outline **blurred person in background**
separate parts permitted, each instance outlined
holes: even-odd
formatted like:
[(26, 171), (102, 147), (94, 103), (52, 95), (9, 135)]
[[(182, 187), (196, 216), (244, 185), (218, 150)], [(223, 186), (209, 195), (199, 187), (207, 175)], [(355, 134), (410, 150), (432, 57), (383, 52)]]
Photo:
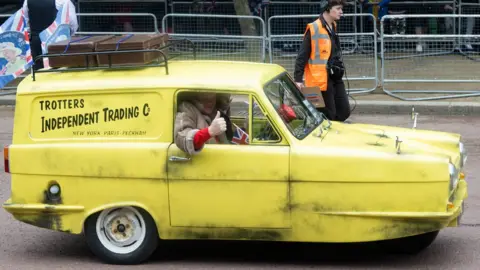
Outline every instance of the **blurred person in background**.
[[(387, 14), (390, 15), (394, 15), (429, 14), (428, 7), (425, 3), (421, 3), (415, 4), (411, 3), (405, 4), (403, 0), (392, 0), (388, 1), (383, 1), (382, 6), (379, 12), (383, 16)], [(398, 34), (402, 35), (407, 34), (408, 30), (408, 26), (413, 25), (415, 34), (420, 35), (424, 33), (428, 26), (428, 22), (427, 18), (399, 18), (395, 19), (388, 20), (389, 28), (391, 34)], [(416, 50), (418, 52), (422, 52), (426, 44), (420, 40), (417, 41)]]
[[(372, 14), (376, 18), (377, 22), (377, 27), (381, 26), (380, 25), (381, 20), (383, 16), (388, 15), (388, 4), (392, 1), (390, 0), (383, 0), (379, 1), (373, 0), (359, 0), (359, 5), (361, 6), (363, 13)], [(364, 31), (366, 32), (370, 32), (374, 31), (373, 26), (373, 19), (369, 16), (365, 21), (367, 22), (364, 26)]]
[[(447, 4), (443, 5), (443, 14), (471, 14), (480, 13), (480, 0), (462, 0), (462, 4), (465, 4), (457, 13), (454, 9), (453, 4)], [(461, 28), (459, 34), (465, 34), (470, 35), (474, 34), (473, 32), (475, 24), (475, 18), (460, 18)], [(444, 18), (444, 32), (447, 34), (454, 34), (459, 32), (457, 30), (459, 26), (457, 25), (457, 29), (454, 29), (454, 18)], [(473, 50), (473, 48), (470, 42), (472, 40), (468, 39), (463, 41), (463, 49), (468, 51)], [(479, 4), (476, 7), (468, 4)], [(456, 47), (455, 49), (460, 50), (460, 47)], [(477, 12), (474, 12), (476, 8)]]
[[(51, 25), (55, 20), (59, 9), (66, 4), (69, 8), (69, 18), (71, 33), (72, 36), (78, 29), (78, 23), (74, 4), (69, 0), (24, 0), (23, 6), (26, 22), (30, 30), (30, 41), (32, 56), (34, 58), (42, 54), (41, 42), (40, 37), (40, 33)], [(37, 70), (43, 68), (43, 61), (37, 61), (34, 65), (34, 69)]]
[[(415, 29), (415, 33), (416, 35), (420, 35), (424, 34), (426, 29), (428, 28), (428, 19), (425, 17), (421, 17), (417, 18), (412, 18), (407, 21), (411, 22)], [(407, 14), (419, 15), (424, 14), (429, 14), (428, 5), (424, 3), (420, 3), (416, 4), (410, 4), (409, 3), (407, 7), (406, 6)], [(424, 48), (426, 47), (426, 43), (422, 41), (420, 38), (417, 42), (416, 49), (417, 52), (423, 52)]]
[[(115, 17), (116, 28), (118, 27), (119, 29), (114, 29), (114, 31), (132, 32), (134, 31), (133, 24), (133, 16), (130, 16), (120, 15)], [(130, 5), (123, 3), (116, 8), (116, 12), (119, 13), (124, 13), (126, 14), (133, 13), (133, 9)], [(142, 30), (146, 32), (150, 30), (151, 29), (149, 29)]]
[[(395, 1), (396, 2), (402, 2), (400, 1), (391, 0), (389, 1), (385, 1), (382, 11), (383, 15), (405, 15), (407, 12), (407, 5), (400, 3), (396, 4)], [(388, 20), (389, 27), (390, 33), (391, 34), (405, 35), (407, 31), (407, 22), (406, 18), (394, 18), (396, 19), (392, 19)], [(391, 2), (395, 3), (395, 4), (391, 4)]]

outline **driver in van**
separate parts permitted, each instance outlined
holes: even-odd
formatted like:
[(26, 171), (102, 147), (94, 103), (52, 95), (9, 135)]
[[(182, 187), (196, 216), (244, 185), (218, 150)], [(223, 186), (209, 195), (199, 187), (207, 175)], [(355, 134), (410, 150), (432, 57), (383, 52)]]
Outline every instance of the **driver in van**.
[(178, 110), (175, 121), (174, 132), (174, 141), (178, 148), (191, 155), (199, 153), (202, 150), (205, 143), (214, 143), (229, 144), (233, 136), (232, 126), (230, 120), (230, 105), (231, 101), (229, 95), (210, 93), (190, 93), (183, 101), (179, 102)]

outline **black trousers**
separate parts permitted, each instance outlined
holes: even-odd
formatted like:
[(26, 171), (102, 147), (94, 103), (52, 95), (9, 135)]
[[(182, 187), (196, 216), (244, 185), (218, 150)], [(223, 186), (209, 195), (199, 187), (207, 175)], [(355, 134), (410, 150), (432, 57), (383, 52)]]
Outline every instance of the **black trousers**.
[[(31, 41), (30, 43), (33, 60), (35, 61), (35, 57), (36, 57), (42, 54), (41, 43), (40, 36), (39, 38), (38, 34), (32, 34), (31, 37)], [(34, 70), (36, 70), (40, 69), (44, 67), (43, 63), (43, 59), (39, 59), (38, 61), (34, 62)]]
[(325, 107), (317, 110), (324, 113), (327, 118), (332, 121), (344, 121), (349, 118), (351, 111), (348, 97), (343, 80), (339, 79), (335, 80), (329, 77), (327, 91), (322, 91), (322, 95), (325, 103)]

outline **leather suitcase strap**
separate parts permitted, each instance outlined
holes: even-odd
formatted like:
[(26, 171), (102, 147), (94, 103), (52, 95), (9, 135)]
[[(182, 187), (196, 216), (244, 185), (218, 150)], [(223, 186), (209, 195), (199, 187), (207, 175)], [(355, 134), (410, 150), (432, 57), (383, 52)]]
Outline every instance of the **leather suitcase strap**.
[(131, 34), (129, 35), (128, 35), (125, 37), (119, 40), (116, 44), (116, 49), (114, 50), (118, 51), (119, 47), (122, 42), (126, 41), (134, 36), (135, 35)]
[(64, 51), (63, 54), (67, 52), (67, 51), (70, 47), (71, 44), (76, 43), (90, 38), (93, 36), (87, 36), (83, 37), (79, 39), (72, 41), (68, 42)]
[[(119, 36), (116, 37), (97, 44), (95, 50), (99, 52), (104, 51), (146, 50), (151, 49), (158, 49), (165, 45), (166, 41), (168, 41), (168, 35), (163, 34), (131, 34)], [(98, 55), (97, 60), (100, 65), (115, 64), (144, 64), (149, 63), (160, 57), (159, 53), (154, 52), (132, 53), (123, 54), (107, 56), (108, 55)], [(165, 54), (169, 54), (166, 50), (162, 50)]]
[(158, 48), (165, 44), (168, 40), (168, 36), (164, 34), (128, 34), (130, 35), (125, 35), (108, 40), (103, 41), (98, 43), (96, 47), (96, 51), (119, 50), (119, 49), (126, 50), (134, 50), (145, 49)]
[[(114, 35), (108, 35), (96, 36), (88, 35), (86, 36), (73, 36), (68, 40), (61, 41), (50, 45), (49, 48), (49, 54), (66, 54), (65, 56), (53, 57), (49, 59), (51, 67), (85, 67), (85, 56), (69, 56), (68, 53), (87, 52), (93, 52), (96, 44), (103, 41), (114, 38)], [(97, 59), (95, 56), (88, 56), (89, 66), (98, 66)]]
[[(69, 51), (72, 52), (90, 51), (94, 51), (96, 44), (114, 38), (114, 35), (94, 36), (88, 35), (90, 36), (72, 36), (70, 40), (66, 40), (50, 44), (48, 48), (49, 52), (54, 53), (60, 53), (65, 51), (65, 46), (67, 46)], [(73, 47), (72, 43), (75, 45)]]

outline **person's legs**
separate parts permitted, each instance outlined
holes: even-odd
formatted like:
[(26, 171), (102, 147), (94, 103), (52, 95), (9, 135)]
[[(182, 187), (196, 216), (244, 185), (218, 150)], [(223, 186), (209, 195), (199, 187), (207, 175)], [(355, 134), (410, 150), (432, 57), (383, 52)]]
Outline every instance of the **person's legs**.
[(350, 105), (348, 97), (343, 80), (339, 80), (339, 81), (334, 82), (335, 94), (335, 98), (334, 96), (335, 102), (336, 114), (334, 120), (338, 121), (342, 121), (342, 122), (349, 118), (351, 112)]
[[(415, 32), (413, 32), (417, 35), (421, 35), (424, 33), (423, 28), (427, 26), (428, 22), (428, 19), (424, 17), (420, 17), (416, 18), (412, 18), (407, 21), (412, 23), (414, 27)], [(426, 8), (423, 4), (419, 5), (412, 5), (408, 6), (407, 10), (407, 14), (428, 14), (428, 12)], [(418, 52), (423, 52), (425, 45), (426, 47), (425, 41), (424, 43), (422, 39), (418, 39), (417, 41), (416, 50)]]
[(330, 120), (335, 120), (336, 114), (335, 93), (335, 89), (333, 85), (333, 83), (329, 78), (328, 83), (327, 91), (322, 91), (322, 96), (324, 100), (325, 106), (325, 108), (321, 108), (317, 110), (323, 113)]
[(454, 19), (452, 18), (446, 18), (444, 19), (445, 25), (445, 33), (450, 34), (454, 34), (453, 23), (454, 23)]
[[(422, 35), (423, 33), (423, 26), (420, 25), (426, 24), (426, 20), (422, 20), (424, 19), (422, 18), (419, 23), (419, 25), (415, 26), (415, 34), (418, 35)], [(418, 52), (423, 52), (423, 48), (426, 46), (425, 42), (423, 42), (420, 38), (417, 43), (416, 50)]]
[[(472, 35), (473, 34), (473, 30), (475, 22), (474, 19), (476, 18), (467, 18), (466, 34), (468, 35)], [(467, 50), (473, 50), (473, 48), (469, 41), (471, 40), (469, 39), (467, 39), (465, 46)]]

